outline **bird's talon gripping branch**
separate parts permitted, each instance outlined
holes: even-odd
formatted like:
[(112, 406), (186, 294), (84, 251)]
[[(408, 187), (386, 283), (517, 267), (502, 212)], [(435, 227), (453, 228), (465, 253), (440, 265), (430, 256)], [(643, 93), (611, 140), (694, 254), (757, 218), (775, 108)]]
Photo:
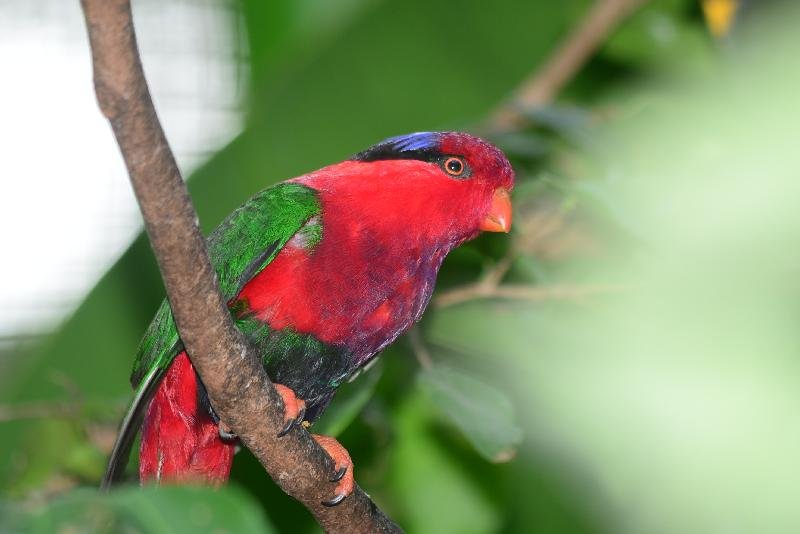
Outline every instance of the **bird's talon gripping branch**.
[(335, 472), (333, 476), (330, 478), (330, 482), (337, 482), (341, 480), (343, 478), (347, 471), (347, 466), (343, 466)]
[(338, 482), (335, 491), (334, 497), (321, 503), (325, 506), (331, 507), (340, 504), (353, 490), (355, 485), (353, 471), (353, 464), (349, 454), (345, 448), (333, 437), (314, 434), (311, 435), (328, 454), (334, 462), (336, 470), (330, 480), (332, 482)]
[(278, 437), (282, 437), (286, 435), (291, 430), (295, 423), (296, 422), (292, 419), (291, 419), (287, 421), (285, 425), (282, 429), (277, 435)]
[(326, 501), (322, 501), (322, 505), (329, 507), (333, 507), (337, 505), (343, 501), (347, 496), (347, 494), (341, 493), (340, 493), (331, 499)]
[(298, 423), (302, 423), (304, 419), (306, 408), (305, 402), (297, 397), (292, 389), (281, 384), (275, 384), (276, 389), (282, 398), (285, 409), (285, 425), (278, 434), (278, 437), (283, 437)]

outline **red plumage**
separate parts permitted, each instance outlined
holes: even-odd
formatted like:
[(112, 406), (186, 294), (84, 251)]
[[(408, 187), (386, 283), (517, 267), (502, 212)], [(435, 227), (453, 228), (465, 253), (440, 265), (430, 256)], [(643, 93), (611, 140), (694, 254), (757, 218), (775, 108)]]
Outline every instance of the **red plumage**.
[[(299, 236), (289, 241), (271, 262), (244, 285), (232, 304), (241, 303), (253, 316), (274, 330), (288, 329), (312, 336), (325, 343), (346, 346), (351, 351), (354, 369), (364, 364), (418, 320), (429, 300), (441, 262), (450, 250), (486, 229), (506, 231), (511, 222), (507, 193), (513, 186), (513, 171), (502, 152), (481, 140), (463, 133), (437, 134), (435, 152), (419, 159), (400, 152), (398, 157), (373, 160), (349, 160), (291, 180), (319, 192), (322, 239), (312, 248)], [(216, 424), (199, 405), (195, 373), (184, 351), (175, 360), (146, 412), (140, 456), (140, 479), (181, 480), (202, 479), (217, 483), (227, 479), (235, 447), (219, 438)], [(457, 155), (471, 175), (461, 178), (449, 174), (442, 164), (446, 155)]]
[(195, 371), (186, 353), (182, 352), (174, 360), (150, 404), (143, 424), (139, 466), (140, 478), (143, 482), (151, 479), (184, 483), (193, 482), (220, 484), (227, 480), (234, 452), (234, 445), (220, 439), (217, 426), (206, 411), (199, 407), (198, 383), (195, 377)]

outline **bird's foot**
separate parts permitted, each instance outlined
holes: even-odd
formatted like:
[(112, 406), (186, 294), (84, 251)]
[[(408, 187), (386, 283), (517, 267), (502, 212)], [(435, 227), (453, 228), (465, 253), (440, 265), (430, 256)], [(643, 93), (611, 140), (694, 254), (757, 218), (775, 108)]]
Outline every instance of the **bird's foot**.
[(298, 423), (303, 423), (306, 409), (306, 404), (302, 399), (298, 399), (293, 390), (290, 388), (281, 384), (275, 384), (276, 389), (282, 398), (285, 409), (285, 427), (278, 433), (278, 437), (284, 436)]
[[(324, 506), (335, 506), (344, 500), (354, 490), (353, 463), (347, 450), (333, 437), (313, 434), (311, 435), (328, 454), (334, 462), (335, 472), (329, 481), (338, 483), (335, 489), (335, 496), (329, 500), (321, 502)], [(292, 389), (280, 384), (275, 384), (276, 389), (281, 396), (285, 407), (285, 425), (278, 435), (280, 437), (284, 436), (298, 423), (306, 426), (304, 419), (306, 408), (305, 402), (297, 397)]]
[(330, 507), (335, 506), (342, 502), (354, 490), (354, 483), (353, 464), (350, 456), (348, 452), (335, 438), (328, 436), (313, 434), (311, 435), (317, 442), (328, 454), (334, 462), (335, 472), (329, 481), (338, 483), (335, 490), (335, 496), (329, 500), (321, 502), (323, 505)]

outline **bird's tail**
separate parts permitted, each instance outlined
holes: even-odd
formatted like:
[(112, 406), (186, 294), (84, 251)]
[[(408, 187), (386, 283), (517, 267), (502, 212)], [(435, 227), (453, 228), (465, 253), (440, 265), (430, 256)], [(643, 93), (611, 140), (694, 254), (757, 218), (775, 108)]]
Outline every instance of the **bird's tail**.
[(154, 368), (145, 376), (137, 389), (133, 402), (122, 423), (101, 487), (106, 490), (119, 478), (127, 463), (131, 447), (141, 424), (142, 430), (139, 473), (141, 482), (187, 482), (191, 481), (215, 484), (223, 483), (228, 477), (234, 452), (234, 444), (220, 439), (217, 425), (200, 401), (199, 380), (186, 353), (182, 352), (174, 360), (166, 372), (162, 369)]
[(201, 403), (200, 382), (188, 356), (183, 351), (174, 360), (149, 405), (142, 428), (139, 474), (141, 482), (197, 482), (217, 485), (228, 479), (236, 444), (220, 438), (217, 424), (211, 417), (206, 406)]
[(134, 398), (121, 424), (101, 485), (101, 490), (107, 490), (117, 481), (124, 471), (128, 461), (130, 450), (142, 421), (146, 409), (164, 374), (164, 369), (154, 366), (150, 371), (141, 381), (135, 393)]

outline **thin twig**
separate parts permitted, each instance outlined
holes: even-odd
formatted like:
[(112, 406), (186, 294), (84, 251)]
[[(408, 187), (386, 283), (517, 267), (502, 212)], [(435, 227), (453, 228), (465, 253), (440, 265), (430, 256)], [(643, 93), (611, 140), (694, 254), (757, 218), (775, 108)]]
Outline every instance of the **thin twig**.
[(416, 326), (409, 331), (408, 338), (412, 347), (412, 351), (423, 369), (429, 369), (433, 367), (433, 361), (430, 352), (425, 344), (420, 332), (419, 326)]
[[(525, 111), (551, 103), (568, 82), (574, 77), (622, 21), (650, 0), (597, 0), (594, 5), (574, 28), (541, 68), (535, 71), (519, 85), (510, 101), (503, 103), (488, 118), (485, 129), (494, 134), (514, 131), (526, 124)], [(539, 287), (520, 285), (501, 285), (502, 280), (512, 265), (518, 251), (513, 247), (477, 282), (442, 292), (435, 297), (433, 303), (435, 307), (442, 308), (476, 299), (491, 298), (536, 301), (556, 299), (569, 299), (616, 290), (613, 286), (561, 286)]]
[(73, 380), (60, 371), (51, 371), (47, 376), (52, 383), (64, 389), (71, 400), (51, 401), (36, 401), (14, 404), (0, 404), (0, 422), (8, 422), (17, 420), (50, 418), (59, 419), (75, 419), (79, 417), (83, 410), (85, 403), (83, 394)]
[(433, 304), (437, 309), (445, 308), (473, 300), (494, 298), (508, 300), (520, 300), (534, 302), (553, 300), (574, 300), (592, 296), (618, 292), (625, 289), (624, 285), (561, 285), (535, 286), (519, 284), (499, 285), (495, 287), (489, 287), (479, 282), (440, 292), (433, 300)]
[(81, 410), (81, 406), (72, 403), (60, 402), (29, 402), (29, 403), (10, 405), (0, 405), (0, 422), (8, 422), (27, 419), (73, 419), (77, 417)]
[(496, 133), (516, 130), (526, 123), (524, 112), (551, 103), (555, 97), (563, 88), (574, 77), (622, 21), (649, 0), (598, 0), (541, 68), (537, 70), (524, 80), (514, 93), (510, 101), (499, 107), (488, 119), (488, 132)]
[(478, 281), (461, 286), (442, 292), (435, 297), (433, 303), (435, 307), (443, 307), (438, 302), (452, 298), (450, 295), (472, 295), (472, 298), (480, 298), (484, 296), (493, 294), (500, 285), (503, 279), (512, 266), (517, 254), (513, 244), (501, 258), (494, 263), (481, 277)]
[(517, 254), (513, 246), (511, 246), (503, 257), (502, 257), (486, 272), (478, 283), (487, 288), (494, 288), (498, 286), (512, 266)]
[(82, 0), (92, 52), (95, 86), (100, 107), (110, 122), (119, 145), (145, 222), (145, 226), (160, 269), (182, 341), (205, 385), (213, 406), (221, 418), (253, 453), (280, 487), (305, 505), (327, 532), (395, 532), (401, 530), (358, 488), (338, 506), (329, 508), (320, 504), (332, 495), (335, 484), (329, 482), (334, 472), (333, 462), (304, 429), (297, 428), (281, 439), (277, 436), (284, 422), (282, 401), (264, 371), (259, 358), (236, 328), (221, 296), (189, 194), (155, 112), (144, 76), (135, 36), (129, 0)]

